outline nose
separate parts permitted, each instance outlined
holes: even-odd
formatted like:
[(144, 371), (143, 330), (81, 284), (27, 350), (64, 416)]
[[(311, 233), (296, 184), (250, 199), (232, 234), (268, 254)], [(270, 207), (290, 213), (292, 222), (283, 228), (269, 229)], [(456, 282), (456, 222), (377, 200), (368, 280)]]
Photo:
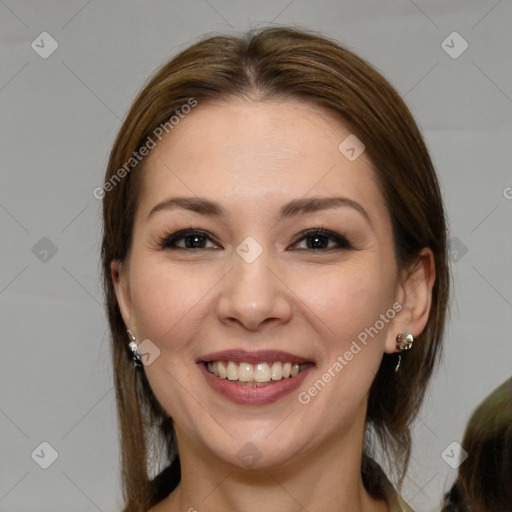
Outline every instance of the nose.
[(260, 330), (264, 324), (285, 324), (290, 320), (292, 313), (291, 297), (292, 293), (277, 269), (279, 265), (274, 264), (268, 250), (264, 250), (258, 258), (250, 263), (246, 261), (234, 251), (233, 258), (233, 268), (222, 282), (222, 288), (217, 307), (218, 317), (224, 324), (235, 324), (251, 331)]

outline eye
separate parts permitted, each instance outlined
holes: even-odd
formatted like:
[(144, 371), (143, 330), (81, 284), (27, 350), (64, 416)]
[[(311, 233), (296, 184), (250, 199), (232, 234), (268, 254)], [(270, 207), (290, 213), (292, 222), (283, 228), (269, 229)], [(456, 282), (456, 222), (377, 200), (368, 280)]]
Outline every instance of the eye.
[[(343, 236), (320, 227), (303, 232), (299, 235), (298, 242), (305, 240), (307, 247), (299, 250), (307, 250), (311, 251), (339, 249), (343, 249), (347, 250), (352, 248), (352, 247), (348, 240)], [(329, 242), (334, 242), (334, 246), (329, 246)], [(296, 241), (294, 245), (298, 243)]]
[[(306, 241), (306, 246), (298, 250), (306, 250), (314, 252), (337, 249), (343, 249), (347, 250), (352, 248), (350, 242), (343, 236), (320, 227), (301, 232), (293, 246), (297, 246), (299, 242)], [(159, 241), (159, 245), (162, 249), (181, 250), (218, 248), (207, 232), (196, 229), (188, 229), (178, 231), (172, 235), (166, 236)], [(204, 246), (209, 242), (213, 243), (213, 247), (208, 247)]]
[[(207, 233), (200, 230), (188, 229), (186, 230), (181, 230), (169, 236), (164, 237), (159, 243), (160, 247), (164, 249), (178, 250), (179, 249), (208, 249), (204, 245), (205, 242), (212, 239)], [(179, 242), (183, 240), (185, 245), (178, 245)]]

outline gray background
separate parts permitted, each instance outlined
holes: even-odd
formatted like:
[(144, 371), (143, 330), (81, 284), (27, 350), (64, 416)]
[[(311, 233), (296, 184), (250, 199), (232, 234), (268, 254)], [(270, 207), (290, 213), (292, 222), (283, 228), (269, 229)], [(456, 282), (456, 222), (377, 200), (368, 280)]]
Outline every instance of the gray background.
[[(445, 358), (431, 388), (416, 426), (414, 452), (403, 495), (418, 512), (433, 512), (456, 473), (451, 443), (461, 439), (466, 421), (477, 403), (512, 373), (511, 317), (512, 307), (512, 172), (512, 30), (512, 6), (510, 0), (419, 1), (296, 0), (232, 1), (225, 0), (153, 1), (30, 1), (0, 0), (1, 68), (0, 88), (1, 122), (1, 171), (0, 206), (1, 247), (0, 288), (2, 353), (0, 419), (0, 511), (115, 511), (121, 508), (114, 392), (111, 375), (107, 330), (99, 276), (100, 202), (93, 197), (93, 189), (101, 184), (112, 142), (130, 103), (149, 75), (167, 59), (208, 32), (241, 32), (264, 24), (295, 24), (324, 32), (359, 53), (388, 77), (408, 103), (424, 133), (441, 180), (450, 223), (455, 298), (447, 330)], [(39, 53), (51, 49), (51, 40), (39, 34), (46, 31), (58, 42), (58, 49), (44, 60), (31, 46), (34, 40)], [(456, 30), (470, 46), (455, 59), (446, 52), (459, 53), (465, 42), (447, 37)], [(48, 442), (59, 455), (46, 470), (39, 466), (52, 461), (52, 451), (41, 442)]]

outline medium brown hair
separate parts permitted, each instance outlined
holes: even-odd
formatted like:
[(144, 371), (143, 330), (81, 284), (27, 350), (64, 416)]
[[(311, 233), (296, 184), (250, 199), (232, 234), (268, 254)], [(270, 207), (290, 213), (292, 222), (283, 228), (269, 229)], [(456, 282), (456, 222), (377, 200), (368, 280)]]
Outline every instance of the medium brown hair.
[[(376, 497), (379, 493), (373, 482), (373, 471), (370, 457), (375, 441), (379, 441), (401, 484), (410, 457), (411, 443), (410, 425), (422, 403), (427, 384), (439, 358), (449, 289), (449, 274), (447, 258), (445, 214), (437, 178), (423, 138), (406, 105), (388, 81), (368, 63), (336, 42), (309, 30), (286, 27), (272, 27), (250, 32), (241, 37), (219, 35), (205, 38), (182, 51), (154, 74), (134, 101), (114, 143), (106, 174), (108, 183), (144, 144), (159, 125), (164, 124), (192, 98), (200, 105), (237, 96), (252, 99), (298, 99), (329, 110), (363, 142), (376, 174), (392, 220), (396, 260), (400, 269), (412, 264), (423, 247), (433, 250), (436, 274), (428, 324), (410, 351), (403, 355), (400, 370), (395, 374), (396, 356), (385, 354), (369, 393), (367, 424), (375, 434), (367, 434), (362, 471), (364, 482), (370, 493)], [(104, 225), (102, 248), (103, 274), (111, 335), (114, 376), (118, 408), (122, 463), (122, 479), (127, 511), (144, 511), (174, 489), (180, 478), (175, 436), (171, 421), (154, 396), (143, 371), (135, 372), (129, 357), (126, 331), (116, 299), (110, 272), (111, 260), (125, 260), (130, 245), (143, 165), (131, 169), (104, 194), (103, 204)], [(166, 474), (171, 479), (151, 479), (147, 471), (157, 463), (149, 455), (149, 444), (155, 444), (172, 465)]]
[(480, 405), (476, 408), (467, 424), (461, 446), (467, 452), (467, 457), (460, 466), (457, 479), (450, 490), (445, 496), (443, 512), (510, 512), (512, 508), (512, 378), (510, 378), (488, 395)]

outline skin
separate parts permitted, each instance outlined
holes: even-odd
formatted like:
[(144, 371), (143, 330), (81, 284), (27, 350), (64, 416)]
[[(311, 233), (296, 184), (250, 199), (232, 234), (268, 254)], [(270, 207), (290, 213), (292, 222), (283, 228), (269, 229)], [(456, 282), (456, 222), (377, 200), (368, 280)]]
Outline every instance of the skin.
[[(416, 266), (399, 271), (394, 254), (390, 215), (365, 152), (352, 163), (337, 148), (350, 131), (329, 112), (298, 100), (274, 101), (232, 99), (197, 106), (151, 151), (146, 161), (130, 251), (124, 262), (114, 261), (111, 269), (120, 308), (126, 325), (140, 341), (150, 339), (161, 353), (144, 371), (157, 398), (174, 420), (182, 468), (182, 482), (172, 494), (153, 508), (152, 512), (196, 509), (214, 511), (307, 510), (311, 512), (330, 510), (376, 512), (390, 510), (385, 502), (372, 500), (362, 485), (360, 470), (368, 392), (384, 353), (397, 352), (396, 337), (401, 331), (419, 335), (427, 323), (434, 277), (432, 252), (424, 248)], [(316, 366), (301, 388), (269, 405), (236, 405), (210, 388), (194, 361), (212, 351), (237, 348), (285, 350), (312, 360)], [(360, 332), (374, 324), (396, 301), (404, 308), (305, 406), (296, 395), (312, 386), (350, 346)], [(361, 204), (370, 220), (350, 205), (279, 219), (280, 206), (296, 198), (342, 196)], [(199, 196), (221, 203), (228, 215), (216, 218), (179, 208), (162, 209), (147, 217), (154, 206), (172, 196)], [(205, 230), (211, 238), (200, 239), (199, 249), (163, 250), (158, 241), (177, 231), (190, 228)], [(323, 238), (314, 250), (315, 237), (297, 238), (301, 231), (321, 226), (347, 238), (352, 248), (338, 247), (335, 239)], [(248, 235), (254, 238), (264, 251), (253, 263), (246, 263), (235, 250)], [(260, 459), (248, 469), (236, 453), (249, 442), (257, 447)], [(185, 248), (184, 238), (176, 244)]]

